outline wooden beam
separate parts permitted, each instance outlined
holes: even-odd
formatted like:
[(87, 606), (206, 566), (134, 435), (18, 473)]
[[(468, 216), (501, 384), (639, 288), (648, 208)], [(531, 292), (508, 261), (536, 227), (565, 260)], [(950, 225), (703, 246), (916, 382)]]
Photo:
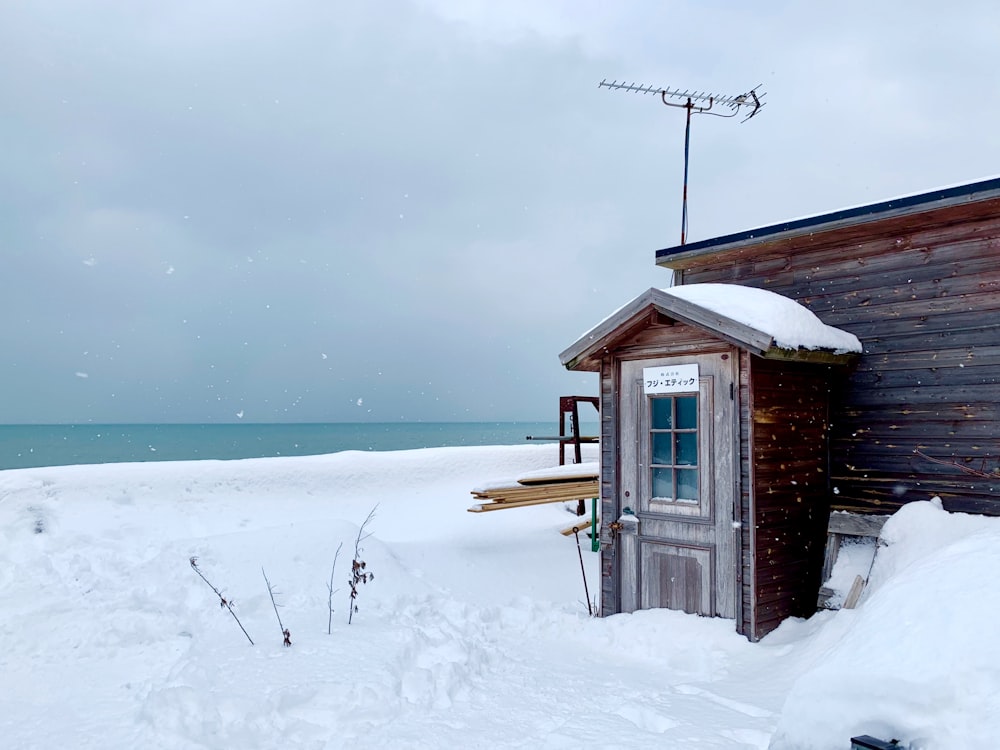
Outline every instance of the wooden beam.
[(857, 352), (837, 353), (827, 350), (789, 349), (772, 346), (760, 354), (763, 358), (768, 359), (788, 361), (797, 361), (816, 364), (847, 365), (861, 356)]
[(828, 530), (829, 534), (837, 534), (853, 536), (878, 537), (884, 524), (889, 516), (885, 515), (866, 515), (842, 512), (832, 512), (830, 516)]
[(842, 609), (854, 609), (860, 599), (865, 587), (865, 580), (859, 575), (857, 575), (842, 605)]
[(500, 488), (496, 490), (488, 490), (472, 493), (476, 500), (484, 500), (496, 502), (514, 502), (539, 498), (547, 498), (552, 502), (567, 500), (586, 499), (599, 496), (599, 483), (596, 479), (592, 481), (523, 486), (511, 488)]
[(584, 520), (581, 520), (574, 524), (561, 530), (560, 533), (564, 536), (572, 536), (579, 532), (588, 532), (592, 527), (592, 520), (588, 519)]
[(489, 502), (476, 505), (468, 508), (468, 512), (478, 513), (511, 508), (526, 507), (557, 502), (564, 502), (568, 501), (560, 498), (553, 499), (551, 498), (537, 498), (510, 502)]

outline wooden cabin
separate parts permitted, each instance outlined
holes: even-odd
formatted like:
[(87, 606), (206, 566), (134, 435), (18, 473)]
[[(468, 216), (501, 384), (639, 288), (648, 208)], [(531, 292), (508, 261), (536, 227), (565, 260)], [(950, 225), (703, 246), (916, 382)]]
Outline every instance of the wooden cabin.
[[(946, 510), (1000, 515), (1000, 179), (992, 179), (660, 250), (656, 264), (674, 270), (676, 290), (649, 290), (561, 353), (567, 368), (601, 373), (601, 528), (602, 615), (664, 606), (734, 619), (738, 631), (756, 641), (789, 616), (814, 613), (830, 510), (887, 515), (910, 501), (940, 497)], [(810, 311), (832, 331), (854, 335), (864, 347), (860, 354), (819, 340), (790, 345), (776, 339), (766, 321), (744, 319), (675, 293), (720, 284), (765, 291)], [(682, 385), (646, 387), (663, 373)]]

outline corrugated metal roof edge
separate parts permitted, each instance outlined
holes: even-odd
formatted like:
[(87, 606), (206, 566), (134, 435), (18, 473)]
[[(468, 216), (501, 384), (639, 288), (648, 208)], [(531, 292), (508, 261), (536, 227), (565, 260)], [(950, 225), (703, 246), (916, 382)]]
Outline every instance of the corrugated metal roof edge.
[(756, 244), (763, 242), (872, 221), (886, 214), (904, 214), (945, 207), (951, 205), (1000, 197), (1000, 176), (985, 180), (931, 191), (798, 219), (656, 251), (656, 264), (683, 255), (700, 254), (704, 251), (725, 249)]

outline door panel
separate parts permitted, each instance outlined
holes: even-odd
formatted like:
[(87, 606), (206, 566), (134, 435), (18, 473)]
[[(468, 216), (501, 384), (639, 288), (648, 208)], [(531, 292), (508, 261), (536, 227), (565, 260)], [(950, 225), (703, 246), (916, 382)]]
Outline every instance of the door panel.
[[(620, 583), (623, 609), (664, 607), (709, 615), (735, 617), (737, 587), (734, 467), (738, 465), (733, 390), (737, 358), (734, 353), (666, 357), (621, 363), (620, 452), (620, 504), (632, 508), (639, 521), (637, 542), (622, 555)], [(646, 393), (643, 386), (643, 368), (698, 364), (698, 381), (687, 390), (668, 393)]]
[(641, 562), (640, 566), (641, 584), (640, 606), (644, 609), (661, 607), (680, 610), (690, 613), (709, 614), (712, 609), (711, 597), (713, 578), (713, 551), (711, 547), (682, 546), (656, 542), (642, 541), (640, 545)]

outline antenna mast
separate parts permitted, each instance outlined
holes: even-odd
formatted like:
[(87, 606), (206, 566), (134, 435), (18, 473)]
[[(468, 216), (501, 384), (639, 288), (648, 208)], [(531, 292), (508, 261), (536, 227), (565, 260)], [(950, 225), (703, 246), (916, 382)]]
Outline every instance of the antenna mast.
[[(690, 130), (692, 114), (709, 114), (721, 117), (734, 117), (739, 114), (744, 114), (741, 122), (745, 122), (755, 116), (765, 103), (761, 101), (766, 94), (758, 92), (762, 84), (743, 94), (735, 96), (713, 94), (706, 92), (654, 87), (614, 81), (608, 83), (606, 79), (599, 82), (599, 87), (643, 94), (659, 94), (664, 105), (686, 109), (686, 121), (684, 147), (684, 165), (681, 232), (681, 245), (686, 244), (687, 226), (687, 199), (689, 156)], [(710, 111), (716, 103), (732, 110), (728, 113)], [(668, 98), (674, 99), (682, 101), (668, 101)]]

